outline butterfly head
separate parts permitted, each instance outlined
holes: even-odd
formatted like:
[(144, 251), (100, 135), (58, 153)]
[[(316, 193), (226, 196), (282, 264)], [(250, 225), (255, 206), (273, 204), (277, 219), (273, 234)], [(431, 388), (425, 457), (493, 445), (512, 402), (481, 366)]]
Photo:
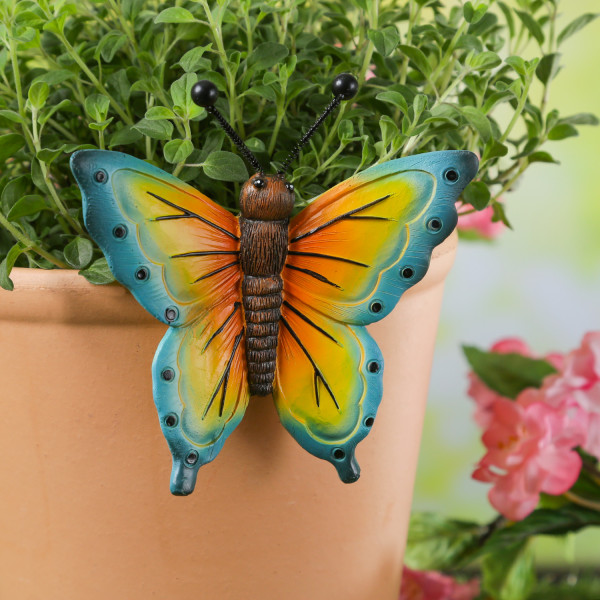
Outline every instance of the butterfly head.
[(240, 204), (243, 218), (266, 220), (279, 220), (288, 218), (293, 210), (295, 198), (294, 186), (286, 180), (283, 174), (268, 175), (258, 172), (247, 181), (242, 188), (240, 196)]

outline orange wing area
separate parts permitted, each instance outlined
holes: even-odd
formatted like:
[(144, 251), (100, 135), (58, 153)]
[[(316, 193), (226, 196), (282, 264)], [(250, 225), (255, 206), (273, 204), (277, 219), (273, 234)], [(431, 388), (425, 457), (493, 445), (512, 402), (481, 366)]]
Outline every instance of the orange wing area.
[(136, 225), (136, 232), (140, 248), (152, 263), (163, 267), (162, 276), (165, 288), (176, 304), (187, 310), (187, 321), (191, 320), (203, 309), (221, 301), (230, 303), (238, 298), (241, 275), (239, 264), (239, 224), (236, 217), (192, 188), (183, 184), (177, 185), (131, 169), (116, 172), (114, 179), (115, 198), (123, 215)]
[[(410, 242), (410, 224), (425, 212), (435, 193), (435, 180), (430, 174), (420, 171), (386, 173), (377, 178), (354, 177), (336, 186), (318, 198), (291, 221), (289, 251), (284, 273), (286, 297), (299, 300), (340, 321), (361, 324), (375, 320), (375, 314), (368, 314), (368, 307), (362, 307), (380, 286), (384, 273), (399, 263)], [(395, 304), (400, 294), (394, 280), (389, 289), (382, 289), (380, 303)], [(388, 312), (381, 310), (381, 317)]]
[(335, 466), (342, 480), (348, 483), (358, 479), (359, 468), (354, 456), (355, 445), (366, 436), (374, 422), (381, 394), (383, 359), (379, 350), (365, 328), (346, 325), (332, 320), (297, 300), (292, 304), (287, 302), (283, 305), (278, 348), (276, 378), (274, 388), (274, 399), (282, 424), (304, 448), (316, 456), (329, 461)]

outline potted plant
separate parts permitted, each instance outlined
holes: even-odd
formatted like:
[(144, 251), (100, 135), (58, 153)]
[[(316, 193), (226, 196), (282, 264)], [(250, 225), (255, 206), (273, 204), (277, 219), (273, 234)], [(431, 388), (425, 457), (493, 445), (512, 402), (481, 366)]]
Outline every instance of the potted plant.
[[(1, 358), (6, 415), (3, 421), (3, 511), (0, 574), (3, 591), (14, 599), (34, 596), (259, 598), (396, 598), (443, 280), (453, 261), (456, 236), (438, 249), (426, 278), (406, 295), (391, 316), (371, 329), (386, 356), (385, 393), (376, 429), (358, 449), (364, 477), (351, 487), (341, 485), (328, 466), (305, 455), (285, 433), (270, 402), (255, 400), (216, 463), (200, 471), (196, 494), (184, 500), (170, 496), (167, 485), (170, 462), (151, 402), (150, 360), (165, 327), (145, 313), (123, 288), (112, 284), (107, 262), (83, 228), (79, 193), (68, 167), (69, 155), (79, 148), (118, 149), (170, 171), (233, 211), (248, 171), (217, 125), (189, 97), (198, 78), (211, 80), (221, 91), (220, 109), (263, 163), (281, 162), (288, 147), (277, 146), (276, 139), (294, 142), (331, 98), (327, 89), (335, 73), (354, 72), (361, 89), (314, 138), (291, 175), (301, 207), (330, 186), (371, 165), (427, 150), (470, 149), (482, 157), (479, 178), (465, 189), (459, 210), (463, 215), (484, 209), (493, 221), (508, 223), (501, 198), (534, 162), (554, 162), (544, 144), (572, 135), (577, 126), (594, 121), (589, 115), (563, 117), (549, 105), (549, 86), (560, 65), (556, 44), (581, 26), (558, 27), (555, 2), (522, 1), (519, 8), (410, 0), (405, 3), (354, 0), (350, 3), (230, 0), (151, 4), (138, 1), (77, 3), (0, 1), (0, 147), (1, 171), (0, 252)], [(531, 39), (528, 61), (520, 56)]]

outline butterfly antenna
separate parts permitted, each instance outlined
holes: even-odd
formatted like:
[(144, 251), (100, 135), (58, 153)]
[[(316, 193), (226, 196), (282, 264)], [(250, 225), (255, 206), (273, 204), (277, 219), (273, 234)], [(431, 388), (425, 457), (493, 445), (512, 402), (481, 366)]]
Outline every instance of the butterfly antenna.
[(247, 161), (258, 172), (262, 174), (264, 171), (258, 160), (255, 156), (215, 106), (219, 93), (215, 84), (207, 80), (201, 80), (194, 85), (191, 91), (191, 97), (194, 103), (205, 108), (207, 112), (216, 118), (222, 128)]
[(296, 143), (283, 163), (281, 169), (277, 172), (281, 174), (286, 172), (290, 165), (298, 156), (301, 150), (307, 143), (330, 113), (335, 110), (342, 101), (348, 100), (354, 97), (358, 91), (358, 81), (354, 76), (348, 73), (342, 73), (336, 77), (332, 83), (332, 89), (334, 98), (315, 122), (305, 133), (300, 140)]

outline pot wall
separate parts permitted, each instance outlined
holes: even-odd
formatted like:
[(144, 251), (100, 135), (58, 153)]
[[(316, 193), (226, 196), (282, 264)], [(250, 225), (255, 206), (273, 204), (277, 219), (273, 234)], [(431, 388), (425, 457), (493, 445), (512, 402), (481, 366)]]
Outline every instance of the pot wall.
[(359, 482), (344, 486), (332, 466), (305, 453), (280, 425), (273, 405), (269, 398), (253, 398), (242, 422), (215, 461), (200, 470), (195, 492), (187, 498), (169, 494), (170, 453), (161, 433), (152, 398), (150, 369), (154, 351), (166, 328), (141, 309), (127, 291), (118, 286), (93, 287), (72, 271), (13, 270), (14, 292), (0, 291), (0, 354), (2, 418), (0, 422), (0, 597), (12, 600), (72, 599), (183, 600), (397, 600), (401, 567), (444, 278), (454, 260), (456, 234), (436, 250), (427, 278), (408, 292), (390, 316), (370, 328), (385, 357), (384, 396), (373, 431), (356, 449), (362, 472)]

